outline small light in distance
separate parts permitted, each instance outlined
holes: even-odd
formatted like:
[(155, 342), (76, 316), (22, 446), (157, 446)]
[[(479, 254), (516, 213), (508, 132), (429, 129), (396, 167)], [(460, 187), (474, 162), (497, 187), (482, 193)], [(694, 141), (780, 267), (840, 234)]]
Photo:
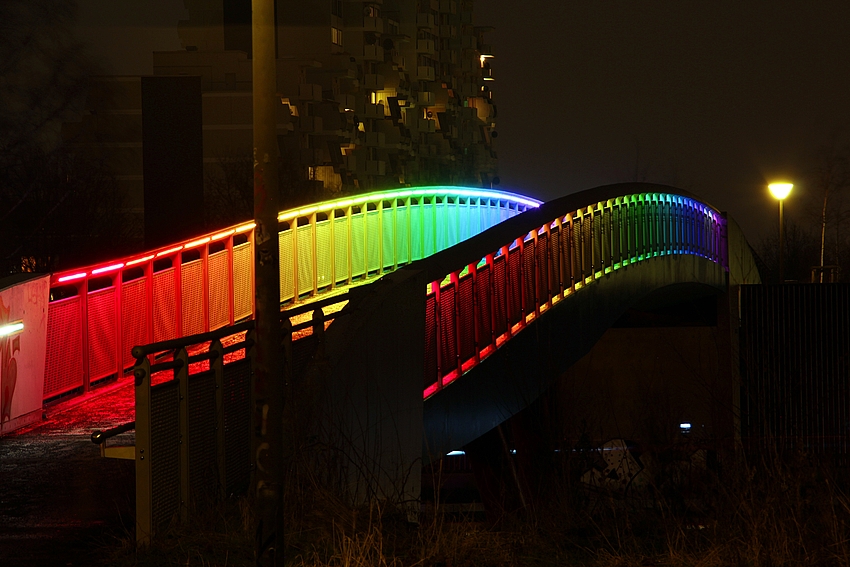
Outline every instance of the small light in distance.
[(465, 455), (465, 452), (460, 450), (454, 450), (447, 453), (446, 457), (447, 456), (461, 456)]
[(679, 424), (680, 431), (685, 434), (690, 432), (692, 425), (690, 422), (683, 422)]

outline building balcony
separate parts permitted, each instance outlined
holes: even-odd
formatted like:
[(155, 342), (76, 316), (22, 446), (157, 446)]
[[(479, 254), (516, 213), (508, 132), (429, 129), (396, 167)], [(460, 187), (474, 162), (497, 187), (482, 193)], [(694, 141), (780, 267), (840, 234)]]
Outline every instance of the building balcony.
[(455, 14), (457, 13), (457, 2), (454, 0), (440, 0), (440, 6), (439, 11), (444, 13)]
[(299, 93), (298, 98), (302, 100), (311, 101), (322, 101), (322, 89), (321, 85), (304, 83), (299, 83)]
[(416, 24), (418, 28), (432, 28), (435, 26), (435, 22), (433, 14), (427, 13), (416, 13)]
[(436, 77), (435, 69), (431, 66), (417, 66), (417, 72), (416, 79), (419, 80), (430, 81), (434, 81)]
[(378, 119), (383, 119), (385, 116), (385, 109), (384, 104), (379, 103), (377, 104), (366, 103), (364, 106), (364, 114), (365, 118)]
[(339, 103), (341, 111), (347, 111), (355, 109), (355, 96), (351, 94), (347, 94), (341, 93), (336, 96), (336, 101)]
[(418, 119), (418, 128), (420, 132), (431, 133), (436, 132), (436, 122), (433, 120), (422, 118)]
[(429, 39), (417, 39), (416, 44), (416, 49), (417, 53), (422, 53), (426, 54), (431, 55), (435, 54), (435, 45), (433, 40)]
[(386, 135), (382, 132), (366, 132), (365, 139), (365, 146), (370, 147), (386, 147)]
[(371, 61), (384, 61), (384, 49), (379, 45), (375, 44), (373, 45), (364, 45), (364, 59)]
[(362, 86), (368, 90), (380, 90), (384, 89), (384, 76), (379, 74), (365, 74)]
[(417, 95), (417, 103), (421, 105), (428, 106), (433, 106), (435, 102), (436, 97), (434, 92), (426, 91), (419, 91)]
[(446, 38), (452, 38), (457, 36), (457, 27), (453, 25), (439, 25), (439, 36)]
[(323, 118), (316, 116), (302, 116), (300, 120), (301, 131), (311, 133), (319, 133), (323, 131)]
[(463, 35), (461, 38), (461, 47), (464, 49), (477, 49), (477, 38), (472, 35)]
[(365, 163), (365, 173), (368, 175), (382, 176), (386, 174), (386, 162), (377, 160), (366, 160)]
[(383, 20), (382, 18), (364, 16), (363, 20), (363, 24), (362, 31), (367, 32), (383, 33), (384, 29)]

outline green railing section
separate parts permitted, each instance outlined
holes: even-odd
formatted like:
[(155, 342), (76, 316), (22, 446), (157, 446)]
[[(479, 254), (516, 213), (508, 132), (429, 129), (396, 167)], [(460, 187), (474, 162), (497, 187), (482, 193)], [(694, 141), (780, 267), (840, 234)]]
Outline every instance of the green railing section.
[(426, 187), (379, 192), (321, 203), (283, 212), (278, 217), (281, 227), (279, 234), (280, 252), (280, 297), (282, 303), (313, 295), (377, 276), (450, 247), (526, 210), (540, 206), (540, 201), (508, 192), (458, 187)]

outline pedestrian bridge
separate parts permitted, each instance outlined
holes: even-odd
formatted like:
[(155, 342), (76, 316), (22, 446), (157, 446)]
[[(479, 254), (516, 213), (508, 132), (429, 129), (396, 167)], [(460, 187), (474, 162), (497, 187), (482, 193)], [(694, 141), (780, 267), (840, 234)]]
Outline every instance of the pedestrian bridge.
[[(508, 192), (454, 187), (430, 187), (388, 191), (325, 202), (279, 213), (281, 297), (290, 401), (302, 411), (303, 425), (324, 437), (321, 447), (338, 447), (355, 470), (342, 473), (352, 492), (388, 495), (400, 477), (411, 479), (400, 495), (406, 500), (418, 498), (419, 482), (410, 470), (475, 440), (536, 400), (556, 377), (581, 358), (624, 311), (649, 295), (674, 285), (679, 295), (727, 292), (730, 284), (759, 281), (752, 256), (736, 225), (721, 212), (686, 192), (670, 187), (638, 183), (605, 186), (544, 203)], [(250, 369), (253, 304), (253, 223), (246, 223), (170, 246), (50, 276), (43, 399), (78, 391), (135, 366), (136, 422), (120, 429), (136, 428), (136, 448), (117, 448), (113, 455), (136, 459), (138, 537), (142, 540), (176, 513), (186, 516), (185, 502), (213, 486), (224, 495), (245, 486), (251, 471)], [(173, 353), (173, 362), (158, 362), (147, 355)]]

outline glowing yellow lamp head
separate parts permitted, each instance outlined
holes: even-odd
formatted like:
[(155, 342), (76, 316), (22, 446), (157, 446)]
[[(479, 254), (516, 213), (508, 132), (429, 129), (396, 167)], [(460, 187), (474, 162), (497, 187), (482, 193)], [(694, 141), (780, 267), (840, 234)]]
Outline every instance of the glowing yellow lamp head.
[(773, 197), (779, 200), (784, 200), (790, 193), (794, 185), (790, 183), (770, 183), (768, 187)]

